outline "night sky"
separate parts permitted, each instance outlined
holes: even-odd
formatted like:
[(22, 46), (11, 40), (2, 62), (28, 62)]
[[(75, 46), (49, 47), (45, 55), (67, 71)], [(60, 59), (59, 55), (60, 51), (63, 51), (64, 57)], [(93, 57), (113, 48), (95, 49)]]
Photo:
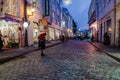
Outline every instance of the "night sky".
[(89, 29), (88, 28), (88, 11), (91, 0), (72, 0), (72, 3), (69, 5), (64, 5), (69, 11), (75, 21), (80, 29), (81, 30)]

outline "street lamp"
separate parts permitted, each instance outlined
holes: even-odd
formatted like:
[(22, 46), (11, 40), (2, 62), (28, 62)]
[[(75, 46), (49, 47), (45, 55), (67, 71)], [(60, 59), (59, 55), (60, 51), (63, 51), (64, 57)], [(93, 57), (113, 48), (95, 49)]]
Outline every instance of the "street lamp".
[(64, 0), (64, 4), (67, 5), (69, 5), (73, 2), (70, 0)]
[(70, 31), (70, 29), (67, 29), (68, 34)]
[(23, 25), (26, 29), (28, 26), (28, 22), (24, 22)]
[(27, 36), (28, 31), (27, 33), (28, 25), (29, 25), (28, 22), (24, 22), (23, 25), (25, 29), (25, 47), (28, 46), (28, 34)]
[(28, 46), (28, 31), (27, 31), (29, 24), (29, 19), (28, 21), (29, 16), (33, 16), (33, 15), (35, 11), (35, 2), (31, 3), (33, 4), (28, 4), (27, 0), (23, 0), (25, 1), (24, 4), (24, 21), (23, 25), (25, 29), (25, 47)]
[(72, 34), (72, 30), (71, 29), (67, 29), (67, 32), (68, 34), (70, 38)]
[(110, 33), (112, 32), (112, 28), (110, 26), (108, 29), (109, 34)]

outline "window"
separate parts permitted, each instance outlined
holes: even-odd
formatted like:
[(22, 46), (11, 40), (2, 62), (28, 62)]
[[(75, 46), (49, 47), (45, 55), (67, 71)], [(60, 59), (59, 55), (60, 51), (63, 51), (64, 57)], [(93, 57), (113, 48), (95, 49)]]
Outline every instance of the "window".
[(110, 27), (111, 25), (111, 19), (107, 20), (107, 27)]
[(111, 28), (111, 19), (107, 20), (107, 30), (108, 32)]

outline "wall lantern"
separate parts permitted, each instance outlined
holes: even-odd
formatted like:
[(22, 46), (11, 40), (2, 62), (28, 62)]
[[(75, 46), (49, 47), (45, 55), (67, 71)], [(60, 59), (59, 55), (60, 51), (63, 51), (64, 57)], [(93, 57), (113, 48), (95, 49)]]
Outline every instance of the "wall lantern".
[(33, 16), (35, 12), (35, 7), (31, 6), (27, 6), (27, 16), (30, 17), (28, 16)]
[(108, 30), (109, 33), (113, 32), (112, 31), (111, 27), (109, 27)]
[(70, 29), (67, 29), (67, 32), (70, 32)]

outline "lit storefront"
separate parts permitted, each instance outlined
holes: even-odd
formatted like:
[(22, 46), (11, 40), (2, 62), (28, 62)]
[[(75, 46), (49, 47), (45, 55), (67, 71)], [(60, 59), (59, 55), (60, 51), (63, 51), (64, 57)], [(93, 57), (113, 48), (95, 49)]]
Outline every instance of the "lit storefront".
[(91, 30), (91, 37), (93, 34), (96, 40), (97, 38), (97, 21), (93, 22), (90, 26)]
[(37, 25), (34, 25), (33, 30), (33, 41), (34, 43), (38, 42), (38, 40), (39, 30)]
[(19, 47), (20, 39), (20, 31), (19, 30), (20, 24), (16, 22), (8, 21), (8, 22), (4, 20), (1, 20), (0, 23), (0, 31), (2, 35), (4, 46), (5, 47), (11, 47), (9, 48), (14, 47)]
[(60, 31), (57, 29), (55, 30), (56, 34), (56, 39), (59, 39), (60, 35)]
[(2, 34), (3, 44), (4, 42), (4, 47), (8, 47), (12, 48), (13, 47), (17, 47), (22, 46), (22, 37), (23, 39), (22, 34), (23, 36), (22, 31), (23, 30), (21, 24), (22, 26), (21, 12), (19, 12), (23, 10), (22, 7), (23, 9), (22, 5), (23, 6), (22, 0), (13, 0), (15, 1), (11, 0), (0, 0), (0, 9), (1, 9), (0, 13), (3, 13), (1, 14), (0, 15), (0, 33)]
[(55, 34), (54, 36), (55, 32), (54, 34), (54, 28), (51, 28), (50, 26), (49, 31), (49, 40), (54, 40), (55, 38)]

